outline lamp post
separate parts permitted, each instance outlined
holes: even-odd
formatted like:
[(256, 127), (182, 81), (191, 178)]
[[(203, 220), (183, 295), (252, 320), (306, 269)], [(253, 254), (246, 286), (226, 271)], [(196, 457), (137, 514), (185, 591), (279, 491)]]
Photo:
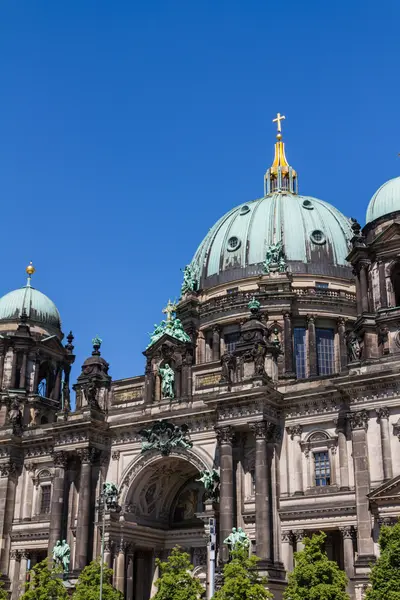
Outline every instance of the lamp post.
[(101, 538), (101, 556), (100, 585), (99, 600), (102, 600), (103, 592), (104, 555), (105, 522), (106, 511), (113, 512), (118, 512), (120, 509), (118, 502), (119, 493), (115, 484), (106, 482), (103, 484), (103, 488), (99, 498), (99, 509), (102, 513)]

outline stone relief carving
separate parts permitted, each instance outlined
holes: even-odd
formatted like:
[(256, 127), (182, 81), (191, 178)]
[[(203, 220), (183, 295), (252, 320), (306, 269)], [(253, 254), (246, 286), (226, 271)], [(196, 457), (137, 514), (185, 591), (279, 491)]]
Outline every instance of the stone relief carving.
[(191, 448), (193, 445), (191, 441), (187, 438), (188, 428), (186, 424), (179, 426), (174, 425), (167, 421), (161, 420), (163, 421), (157, 421), (148, 429), (144, 429), (139, 432), (142, 437), (142, 453), (152, 450), (158, 450), (163, 456), (168, 456), (173, 449), (178, 448)]

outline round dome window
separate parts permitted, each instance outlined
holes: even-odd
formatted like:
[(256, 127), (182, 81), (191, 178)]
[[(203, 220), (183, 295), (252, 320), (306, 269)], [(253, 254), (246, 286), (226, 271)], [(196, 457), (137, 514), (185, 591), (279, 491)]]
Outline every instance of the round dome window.
[(313, 243), (321, 245), (325, 243), (327, 241), (323, 232), (319, 230), (315, 230), (311, 233), (310, 238)]
[(312, 202), (309, 200), (304, 200), (302, 204), (303, 207), (309, 210), (313, 210), (314, 207)]
[(244, 215), (248, 213), (250, 210), (249, 206), (247, 205), (243, 205), (240, 210), (240, 215)]
[(234, 236), (233, 236), (229, 238), (227, 243), (228, 247), (228, 251), (234, 251), (238, 249), (240, 247), (241, 243), (238, 237)]

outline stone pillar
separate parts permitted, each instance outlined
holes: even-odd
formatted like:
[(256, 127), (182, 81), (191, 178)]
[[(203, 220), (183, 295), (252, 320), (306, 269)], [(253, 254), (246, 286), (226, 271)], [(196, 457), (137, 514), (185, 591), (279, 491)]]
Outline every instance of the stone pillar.
[(151, 585), (150, 598), (154, 597), (158, 590), (157, 586), (155, 585), (160, 575), (159, 567), (157, 564), (157, 559), (161, 559), (161, 551), (160, 551), (155, 550), (153, 554), (153, 564), (152, 581)]
[(112, 568), (112, 542), (109, 540), (105, 540), (104, 543), (104, 564), (106, 564), (108, 568)]
[(17, 600), (19, 597), (19, 578), (20, 574), (21, 552), (18, 550), (12, 550), (10, 554), (10, 566), (9, 575), (11, 582), (11, 600)]
[(126, 600), (134, 600), (134, 551), (135, 550), (131, 549), (128, 555), (127, 560), (127, 567), (126, 588)]
[(40, 367), (40, 360), (39, 356), (36, 356), (35, 361), (34, 373), (33, 390), (32, 388), (33, 393), (37, 394), (38, 392), (39, 379)]
[(380, 425), (381, 441), (384, 479), (387, 480), (391, 479), (393, 476), (392, 461), (390, 440), (389, 421), (389, 416), (390, 412), (388, 407), (381, 407), (376, 410), (378, 421)]
[(145, 579), (144, 575), (146, 567), (146, 563), (145, 558), (143, 555), (138, 554), (136, 558), (135, 589), (135, 600), (145, 600), (144, 596), (145, 588)]
[(56, 378), (53, 390), (52, 391), (52, 398), (55, 400), (59, 400), (60, 396), (61, 386), (62, 373), (62, 369), (61, 365), (58, 365)]
[(340, 489), (344, 491), (349, 490), (349, 480), (348, 459), (347, 444), (346, 425), (345, 421), (339, 424), (337, 429), (338, 441), (339, 462), (340, 476)]
[(353, 269), (353, 276), (355, 277), (356, 295), (357, 314), (360, 315), (362, 312), (361, 291), (359, 275), (359, 273), (357, 269)]
[(346, 370), (348, 361), (347, 350), (346, 337), (345, 322), (344, 318), (340, 317), (337, 321), (338, 334), (339, 338), (340, 358), (340, 371)]
[(343, 542), (343, 547), (344, 567), (346, 574), (349, 579), (354, 577), (354, 546), (353, 542), (354, 532), (351, 526), (339, 527)]
[(294, 442), (294, 472), (295, 486), (294, 495), (303, 495), (304, 492), (303, 487), (303, 478), (302, 457), (302, 453), (300, 445), (302, 432), (302, 425), (295, 425), (288, 428), (288, 432)]
[(372, 527), (368, 495), (370, 488), (368, 450), (366, 433), (368, 426), (369, 417), (367, 411), (361, 410), (362, 411), (348, 413), (352, 434), (352, 451), (354, 467), (355, 486), (355, 490), (357, 513), (357, 528), (358, 554), (357, 563), (366, 573), (370, 562), (374, 560), (374, 547), (371, 528)]
[(293, 537), (296, 547), (296, 552), (301, 552), (304, 548), (304, 537), (305, 535), (304, 530), (297, 530), (293, 532)]
[(12, 364), (10, 382), (10, 387), (11, 389), (15, 389), (16, 381), (16, 370), (17, 366), (18, 354), (17, 350), (14, 347), (13, 349)]
[(0, 541), (1, 545), (0, 572), (5, 575), (8, 572), (11, 541), (10, 536), (14, 514), (15, 500), (17, 481), (17, 466), (15, 462), (10, 461), (0, 465)]
[(293, 537), (291, 531), (283, 531), (281, 535), (282, 547), (282, 559), (286, 572), (291, 572), (293, 569), (293, 543), (292, 545)]
[(279, 425), (274, 425), (267, 441), (267, 451), (268, 461), (271, 466), (271, 480), (270, 478), (271, 502), (272, 532), (272, 553), (271, 560), (276, 564), (282, 565), (281, 550), (281, 528), (279, 510), (280, 488), (280, 453), (278, 449), (282, 433)]
[(21, 369), (20, 375), (20, 379), (19, 388), (21, 389), (25, 389), (26, 385), (26, 381), (27, 363), (27, 351), (25, 350), (24, 349), (23, 353)]
[(287, 311), (284, 315), (284, 345), (285, 375), (293, 375), (293, 350), (292, 327), (291, 314)]
[(197, 340), (197, 364), (201, 364), (205, 362), (206, 362), (206, 342), (205, 338), (204, 333), (203, 331), (199, 331), (198, 337)]
[(308, 339), (309, 361), (309, 374), (311, 377), (317, 375), (317, 355), (316, 340), (315, 321), (315, 317), (311, 315), (307, 315), (308, 333)]
[(262, 421), (261, 422), (251, 423), (250, 428), (255, 437), (255, 513), (256, 535), (256, 550), (257, 556), (263, 560), (271, 561), (271, 529), (270, 506), (269, 489), (270, 481), (267, 457), (267, 437), (268, 433), (267, 429), (270, 424)]
[(27, 550), (22, 550), (21, 553), (19, 575), (18, 596), (17, 594), (18, 599), (23, 593), (27, 577), (27, 572), (28, 562), (30, 555)]
[(364, 263), (361, 263), (360, 268), (360, 284), (361, 300), (361, 304), (362, 312), (369, 312), (368, 286), (367, 274), (368, 268), (368, 264)]
[(219, 527), (219, 538), (220, 556), (223, 562), (227, 562), (229, 558), (229, 554), (227, 546), (222, 543), (230, 535), (234, 522), (234, 496), (233, 473), (233, 458), (232, 445), (234, 437), (233, 427), (227, 426), (216, 429), (217, 437), (220, 448), (220, 504)]
[(4, 363), (6, 351), (6, 347), (5, 349), (4, 345), (0, 345), (0, 389), (3, 389), (3, 383)]
[(50, 519), (49, 535), (48, 556), (51, 557), (53, 549), (57, 541), (62, 538), (62, 531), (64, 508), (64, 496), (65, 474), (65, 470), (67, 463), (68, 456), (66, 452), (61, 451), (53, 454), (53, 460), (55, 468), (54, 472)]
[(33, 483), (32, 478), (37, 466), (35, 463), (25, 463), (25, 471), (26, 469), (25, 481), (23, 497), (22, 512), (22, 518), (26, 520), (32, 518), (32, 511), (33, 489)]
[(82, 569), (87, 565), (88, 553), (88, 545), (90, 529), (92, 524), (90, 518), (91, 511), (92, 471), (92, 463), (96, 455), (96, 450), (93, 448), (84, 448), (77, 451), (78, 455), (81, 459), (81, 467), (79, 491), (78, 517), (76, 535), (76, 552), (75, 559), (77, 568)]
[[(125, 558), (126, 544), (122, 539), (116, 549), (116, 565), (115, 586), (124, 596), (125, 586)], [(144, 573), (142, 576), (144, 577)]]
[(212, 360), (215, 361), (219, 361), (220, 359), (220, 329), (219, 325), (215, 325), (213, 328), (213, 332), (212, 353)]

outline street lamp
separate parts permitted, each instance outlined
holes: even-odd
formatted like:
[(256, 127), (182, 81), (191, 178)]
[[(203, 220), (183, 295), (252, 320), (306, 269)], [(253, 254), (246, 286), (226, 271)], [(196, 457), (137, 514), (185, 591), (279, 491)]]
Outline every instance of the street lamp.
[(118, 504), (119, 493), (115, 484), (106, 482), (103, 484), (103, 488), (99, 498), (99, 508), (102, 512), (101, 541), (101, 561), (100, 584), (99, 600), (102, 600), (103, 590), (104, 557), (105, 520), (106, 512), (119, 512), (120, 508)]

